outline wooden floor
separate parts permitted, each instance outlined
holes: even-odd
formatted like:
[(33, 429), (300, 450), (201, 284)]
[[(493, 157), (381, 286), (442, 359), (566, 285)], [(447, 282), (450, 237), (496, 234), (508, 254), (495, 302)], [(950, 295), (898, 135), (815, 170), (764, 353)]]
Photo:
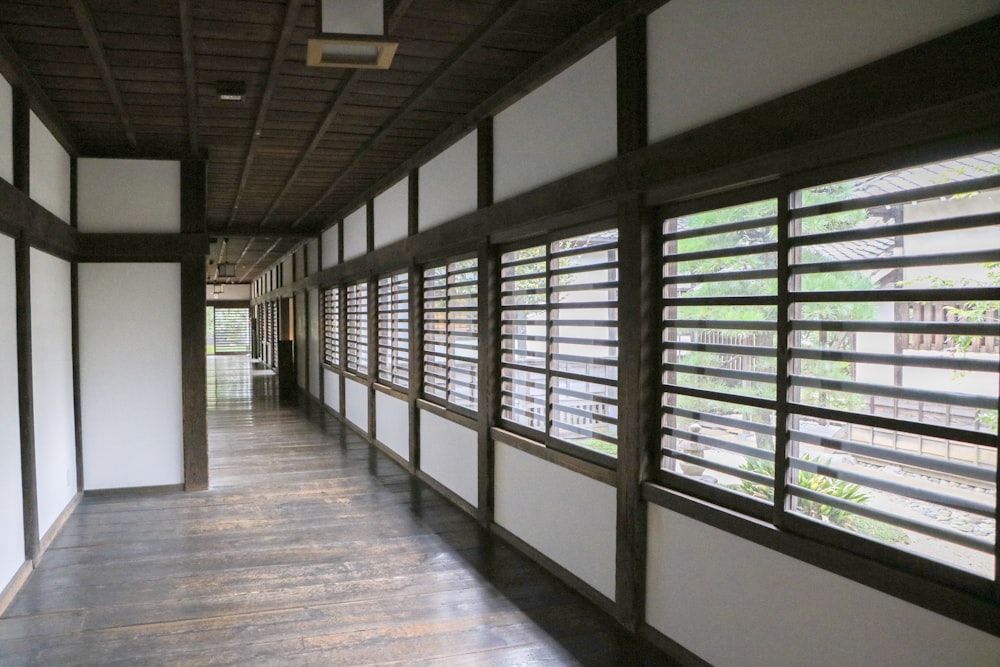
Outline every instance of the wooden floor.
[(165, 492), (144, 495), (86, 496), (0, 621), (0, 665), (370, 665), (669, 665), (664, 657), (619, 630), (612, 620), (526, 558), (482, 532), (472, 520), (335, 421), (318, 415), (309, 420), (299, 408), (278, 405), (274, 376), (252, 369), (245, 358), (213, 357), (209, 359), (209, 408), (211, 491), (195, 493)]

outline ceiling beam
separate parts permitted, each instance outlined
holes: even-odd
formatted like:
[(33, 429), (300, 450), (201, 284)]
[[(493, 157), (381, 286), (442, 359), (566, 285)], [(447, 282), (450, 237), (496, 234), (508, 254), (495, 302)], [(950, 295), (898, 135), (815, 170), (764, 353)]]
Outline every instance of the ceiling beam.
[[(310, 158), (322, 141), (347, 100), (348, 93), (352, 91), (363, 70), (353, 69), (342, 85), (334, 94), (321, 121), (314, 132), (309, 144), (300, 156), (282, 188), (264, 215), (259, 224), (263, 227), (274, 213)], [(410, 7), (414, 0), (400, 0), (386, 21), (386, 33), (391, 34)]]
[(196, 65), (193, 35), (193, 19), (190, 0), (178, 0), (181, 38), (186, 90), (190, 148), (192, 155), (199, 155), (200, 136), (196, 71)]
[(125, 107), (116, 81), (113, 74), (91, 14), (84, 0), (68, 0), (72, 8), (95, 63), (99, 71), (113, 105), (116, 109), (126, 137), (132, 148), (137, 148), (137, 141), (128, 112)]
[(243, 167), (238, 187), (229, 216), (228, 225), (232, 226), (240, 204), (243, 193), (247, 185), (257, 149), (258, 140), (262, 134), (270, 104), (280, 75), (280, 70), (297, 23), (303, 0), (289, 0), (283, 26), (275, 49), (266, 84), (262, 95), (251, 138), (250, 144)]
[(26, 94), (30, 102), (31, 109), (70, 155), (78, 155), (79, 151), (74, 134), (65, 120), (31, 73), (27, 66), (4, 36), (0, 33), (0, 72), (11, 86), (21, 88)]
[(427, 96), (450, 70), (484, 42), (496, 26), (504, 20), (523, 0), (502, 0), (486, 19), (475, 28), (453, 51), (450, 56), (439, 64), (426, 78), (423, 84), (410, 95), (383, 124), (380, 128), (363, 143), (320, 197), (292, 222), (292, 227), (299, 225), (334, 192), (343, 180), (358, 163), (398, 122)]

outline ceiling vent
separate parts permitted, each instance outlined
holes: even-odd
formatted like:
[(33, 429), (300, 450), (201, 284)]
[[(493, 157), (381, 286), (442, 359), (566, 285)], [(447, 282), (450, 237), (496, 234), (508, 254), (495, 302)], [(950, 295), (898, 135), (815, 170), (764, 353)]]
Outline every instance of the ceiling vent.
[(317, 34), (308, 40), (306, 62), (307, 66), (322, 67), (388, 69), (398, 46), (397, 42), (388, 41), (385, 37), (384, 20), (384, 9), (382, 0), (322, 0), (316, 4), (317, 12), (316, 20)]

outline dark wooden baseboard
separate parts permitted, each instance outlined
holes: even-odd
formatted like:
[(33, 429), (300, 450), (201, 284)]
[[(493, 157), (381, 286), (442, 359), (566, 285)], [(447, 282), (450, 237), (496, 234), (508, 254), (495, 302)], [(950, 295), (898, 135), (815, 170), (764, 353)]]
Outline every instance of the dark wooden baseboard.
[(479, 521), (479, 512), (477, 508), (440, 482), (432, 477), (423, 470), (417, 469), (414, 474), (419, 480), (444, 497), (450, 502), (466, 513)]
[(687, 667), (712, 667), (712, 665), (678, 643), (647, 624), (642, 624), (637, 631), (639, 636), (663, 652), (669, 657)]
[(128, 487), (85, 490), (84, 497), (128, 497), (138, 495), (152, 495), (166, 493), (182, 492), (185, 491), (185, 486), (182, 482), (178, 484), (158, 485), (135, 487)]
[(39, 555), (38, 558), (41, 559), (47, 549), (58, 535), (61, 530), (80, 502), (83, 496), (83, 492), (77, 492), (43, 536), (40, 541)]

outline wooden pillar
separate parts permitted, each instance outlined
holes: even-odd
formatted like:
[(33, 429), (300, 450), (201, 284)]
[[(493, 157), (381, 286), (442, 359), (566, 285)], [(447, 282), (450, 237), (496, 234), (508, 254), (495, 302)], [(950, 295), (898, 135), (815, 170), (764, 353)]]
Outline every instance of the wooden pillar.
[[(623, 626), (634, 632), (644, 621), (647, 526), (647, 507), (641, 497), (641, 486), (650, 476), (654, 450), (658, 441), (658, 403), (655, 389), (658, 385), (659, 354), (657, 281), (656, 241), (651, 222), (647, 218), (642, 195), (634, 195), (620, 201), (618, 209), (619, 245), (619, 384), (616, 557), (616, 615)], [(618, 154), (623, 155), (645, 146), (647, 137), (646, 36), (645, 16), (639, 16), (628, 21), (618, 31), (617, 58)]]
[[(205, 315), (205, 255), (198, 255), (181, 259), (181, 318), (184, 478), (185, 489), (191, 491), (208, 489), (208, 469), (206, 364), (205, 345), (206, 328)], [(181, 196), (181, 232), (187, 234), (203, 234), (205, 230), (205, 201), (206, 172), (204, 161), (182, 161)]]
[[(420, 267), (411, 257), (408, 268), (409, 281), (408, 316), (408, 392), (409, 438), (409, 458), (414, 470), (420, 470), (420, 412), (416, 401), (421, 394), (423, 376), (423, 282)], [(415, 169), (409, 173), (408, 188), (408, 236), (414, 236), (419, 233), (419, 172)]]
[(12, 158), (13, 176), (13, 185), (25, 195), (30, 197), (30, 102), (27, 94), (22, 88), (15, 86), (12, 89), (12, 119), (13, 131), (12, 142), (13, 154)]
[(34, 431), (31, 305), (30, 270), (30, 247), (23, 233), (15, 240), (15, 279), (17, 323), (17, 362), (21, 456), (22, 494), (25, 558), (37, 564), (40, 553), (40, 546)]
[[(495, 450), (491, 435), (491, 428), (498, 423), (500, 394), (499, 363), (500, 335), (499, 326), (499, 285), (496, 253), (487, 236), (481, 240), (478, 252), (478, 347), (479, 354), (477, 371), (478, 387), (477, 433), (478, 437), (478, 493), (477, 498), (478, 518), (483, 527), (492, 524), (494, 516), (494, 484)], [(482, 209), (493, 205), (493, 119), (485, 119), (477, 127), (477, 208)]]

